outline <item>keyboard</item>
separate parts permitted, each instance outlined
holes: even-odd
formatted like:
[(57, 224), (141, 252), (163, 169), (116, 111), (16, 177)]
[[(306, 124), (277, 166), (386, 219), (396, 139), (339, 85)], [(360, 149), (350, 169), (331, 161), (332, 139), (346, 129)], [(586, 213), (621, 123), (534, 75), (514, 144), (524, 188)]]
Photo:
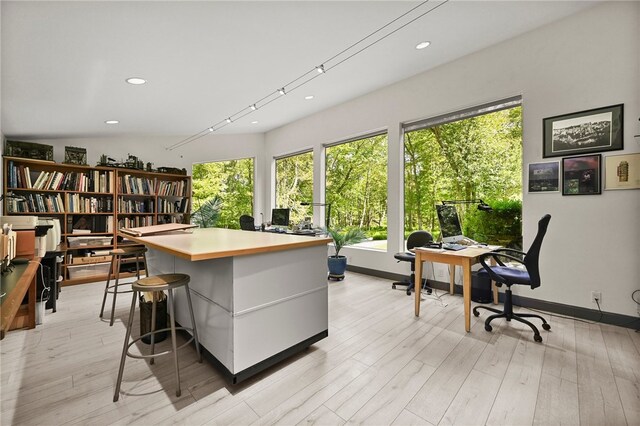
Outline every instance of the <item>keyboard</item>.
[(460, 244), (452, 243), (443, 243), (442, 246), (443, 249), (447, 250), (458, 251), (464, 249), (466, 249), (468, 246)]

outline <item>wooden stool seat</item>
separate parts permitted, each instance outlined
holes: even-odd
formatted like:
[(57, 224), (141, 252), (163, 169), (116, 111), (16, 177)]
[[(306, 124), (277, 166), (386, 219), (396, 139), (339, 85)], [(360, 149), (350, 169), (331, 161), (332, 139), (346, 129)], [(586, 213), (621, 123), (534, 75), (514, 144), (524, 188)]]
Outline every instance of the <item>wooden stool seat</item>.
[(164, 290), (170, 288), (174, 288), (183, 285), (189, 281), (190, 277), (185, 274), (178, 274), (165, 274), (153, 276), (148, 276), (145, 278), (140, 279), (133, 283), (133, 286), (140, 287), (142, 291), (154, 291)]
[[(181, 395), (180, 378), (178, 363), (178, 350), (186, 346), (193, 340), (198, 354), (199, 362), (203, 362), (192, 305), (189, 287), (190, 276), (183, 274), (163, 274), (139, 279), (132, 284), (133, 295), (120, 364), (113, 401), (118, 401), (126, 357), (150, 359), (150, 364), (154, 363), (155, 357), (169, 354), (173, 354), (175, 375), (177, 388), (176, 393), (177, 398)], [(140, 336), (130, 341), (136, 302), (142, 292), (152, 293), (151, 327), (151, 331)], [(175, 321), (174, 300), (173, 290), (178, 287), (184, 287), (192, 327), (190, 328), (184, 326), (176, 327)], [(164, 290), (167, 289), (170, 327), (156, 330), (157, 303)], [(155, 335), (166, 331), (170, 331), (172, 343), (172, 349), (159, 353), (155, 353)], [(150, 355), (139, 355), (128, 351), (130, 347), (143, 338), (149, 336), (151, 344)], [(176, 330), (184, 330), (191, 333), (193, 337), (177, 348), (176, 335)]]
[[(99, 318), (103, 317), (107, 294), (113, 294), (113, 298), (110, 321), (110, 326), (113, 326), (116, 303), (116, 298), (119, 293), (129, 293), (133, 290), (119, 290), (120, 267), (123, 259), (134, 259), (136, 270), (136, 277), (140, 281), (140, 267), (139, 262), (143, 262), (144, 266), (144, 270), (147, 277), (149, 275), (146, 258), (147, 247), (143, 246), (127, 246), (114, 249), (109, 251), (112, 258), (108, 278), (106, 282)], [(111, 286), (111, 277), (114, 276), (114, 284)]]

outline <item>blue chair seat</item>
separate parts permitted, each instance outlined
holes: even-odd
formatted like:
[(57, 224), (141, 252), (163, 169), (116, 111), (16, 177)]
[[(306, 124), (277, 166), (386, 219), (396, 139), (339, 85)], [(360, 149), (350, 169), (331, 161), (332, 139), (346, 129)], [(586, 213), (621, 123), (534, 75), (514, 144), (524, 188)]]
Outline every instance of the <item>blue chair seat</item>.
[[(526, 270), (523, 270), (516, 268), (501, 266), (493, 266), (491, 270), (498, 275), (504, 278), (503, 282), (507, 282), (511, 284), (515, 284), (530, 285), (531, 281), (529, 274)], [(488, 272), (484, 269), (482, 269), (478, 271), (478, 276), (489, 276)], [(496, 281), (496, 286), (501, 286), (502, 283)]]

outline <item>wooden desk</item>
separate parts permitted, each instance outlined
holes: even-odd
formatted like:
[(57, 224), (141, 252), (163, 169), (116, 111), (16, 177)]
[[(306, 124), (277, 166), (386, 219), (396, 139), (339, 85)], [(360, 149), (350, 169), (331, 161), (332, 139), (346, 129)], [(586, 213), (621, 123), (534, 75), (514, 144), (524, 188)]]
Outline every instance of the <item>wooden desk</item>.
[[(213, 362), (233, 383), (237, 383), (328, 336), (327, 243), (331, 242), (330, 238), (302, 236), (212, 228), (194, 229), (193, 233), (179, 232), (127, 238), (148, 247), (147, 264), (152, 274), (185, 272), (192, 278), (189, 285), (200, 344), (213, 356)], [(190, 325), (184, 292), (178, 291), (174, 296), (177, 323)]]
[[(26, 324), (29, 329), (35, 328), (36, 324), (35, 314), (36, 292), (36, 274), (38, 270), (40, 258), (37, 258), (27, 264), (16, 265), (13, 271), (2, 276), (1, 286), (0, 286), (2, 293), (6, 293), (2, 298), (0, 309), (1, 322), (0, 339), (4, 339), (6, 332), (10, 329), (14, 319), (26, 316)], [(28, 301), (26, 313), (17, 316), (24, 298), (28, 291)]]
[[(461, 266), (463, 271), (463, 290), (465, 321), (465, 328), (468, 333), (470, 329), (471, 291), (471, 267), (478, 262), (481, 255), (494, 249), (497, 247), (469, 247), (462, 250), (454, 251), (439, 249), (417, 248), (415, 250), (416, 257), (415, 262), (415, 315), (419, 317), (421, 294), (420, 290), (422, 281), (422, 263), (427, 261), (446, 264), (450, 265), (450, 293), (453, 294), (454, 288), (455, 266)], [(497, 288), (492, 284), (494, 303), (497, 303)]]

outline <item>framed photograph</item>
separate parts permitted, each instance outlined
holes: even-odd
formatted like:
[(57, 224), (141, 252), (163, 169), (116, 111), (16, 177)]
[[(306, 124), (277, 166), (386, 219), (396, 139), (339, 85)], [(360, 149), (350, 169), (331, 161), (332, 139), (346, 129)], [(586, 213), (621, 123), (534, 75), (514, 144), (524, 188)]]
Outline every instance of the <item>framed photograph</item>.
[(562, 195), (588, 195), (601, 193), (601, 154), (593, 155), (562, 158), (563, 188)]
[(605, 157), (605, 190), (631, 189), (640, 189), (640, 153), (609, 156)]
[(553, 162), (537, 163), (530, 163), (528, 167), (528, 189), (529, 193), (555, 192), (559, 192), (559, 164), (558, 160)]
[(623, 150), (623, 104), (617, 105), (557, 116), (543, 119), (543, 158), (570, 155), (574, 155), (617, 150)]

